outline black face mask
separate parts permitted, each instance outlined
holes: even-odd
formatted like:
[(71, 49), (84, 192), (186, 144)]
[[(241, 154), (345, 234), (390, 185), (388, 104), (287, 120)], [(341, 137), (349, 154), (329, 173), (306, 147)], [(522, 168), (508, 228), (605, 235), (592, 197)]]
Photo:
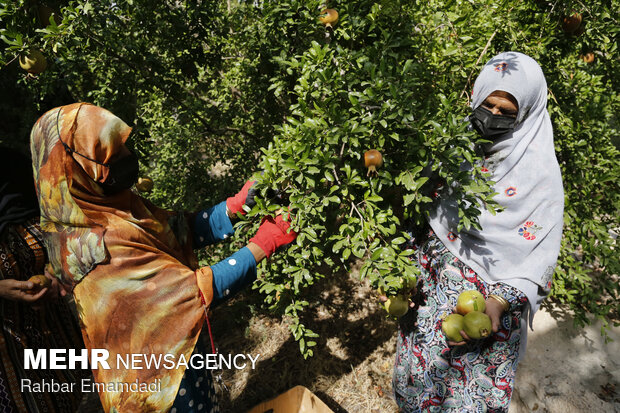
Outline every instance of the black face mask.
[(488, 109), (482, 106), (478, 106), (470, 117), (470, 121), (475, 130), (484, 138), (492, 140), (496, 140), (501, 136), (513, 130), (517, 119), (513, 117), (502, 115), (495, 115)]
[(122, 158), (110, 163), (102, 163), (88, 157), (72, 149), (65, 145), (65, 150), (69, 153), (78, 155), (93, 162), (108, 168), (109, 170), (107, 178), (103, 181), (97, 181), (97, 183), (101, 185), (106, 195), (112, 195), (130, 188), (137, 181), (139, 174), (139, 164), (137, 155), (130, 151), (130, 154)]
[(111, 195), (130, 188), (138, 179), (139, 173), (139, 164), (137, 155), (130, 151), (130, 154), (113, 162), (106, 164), (100, 164), (109, 167), (108, 177), (99, 184), (103, 187), (105, 193)]

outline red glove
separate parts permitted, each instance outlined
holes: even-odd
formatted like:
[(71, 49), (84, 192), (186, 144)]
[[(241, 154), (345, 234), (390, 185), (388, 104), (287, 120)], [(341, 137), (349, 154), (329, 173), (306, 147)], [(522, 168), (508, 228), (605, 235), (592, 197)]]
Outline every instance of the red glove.
[(227, 198), (226, 204), (228, 211), (234, 215), (238, 212), (245, 216), (245, 212), (243, 209), (244, 204), (251, 208), (255, 205), (254, 196), (256, 195), (256, 191), (252, 188), (256, 181), (247, 181), (240, 191), (236, 195), (232, 197)]
[(264, 217), (256, 235), (249, 240), (259, 246), (266, 254), (267, 258), (274, 253), (277, 249), (290, 243), (296, 239), (297, 233), (291, 230), (289, 232), (290, 223), (283, 219), (282, 214), (275, 217)]

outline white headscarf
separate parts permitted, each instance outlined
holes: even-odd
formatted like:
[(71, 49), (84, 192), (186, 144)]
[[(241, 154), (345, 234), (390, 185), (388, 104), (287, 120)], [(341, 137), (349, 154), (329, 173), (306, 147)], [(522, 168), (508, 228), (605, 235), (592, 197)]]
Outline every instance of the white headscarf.
[(455, 201), (448, 198), (440, 200), (437, 210), (432, 211), (429, 222), (434, 231), (451, 252), (470, 267), (484, 280), (492, 284), (500, 282), (515, 287), (528, 297), (530, 323), (541, 302), (550, 291), (552, 278), (560, 248), (562, 232), (564, 197), (560, 170), (555, 154), (551, 121), (546, 108), (547, 100), (547, 86), (541, 67), (531, 58), (518, 52), (504, 52), (491, 59), (483, 68), (474, 85), (471, 108), (476, 108), (493, 92), (498, 90), (510, 93), (518, 101), (518, 114), (514, 130), (486, 147), (487, 156), (485, 166), (491, 174), (490, 180), (495, 182), (496, 201), (504, 207), (504, 211), (494, 216), (483, 208), (479, 220), (482, 230), (473, 229), (457, 232), (458, 214)]

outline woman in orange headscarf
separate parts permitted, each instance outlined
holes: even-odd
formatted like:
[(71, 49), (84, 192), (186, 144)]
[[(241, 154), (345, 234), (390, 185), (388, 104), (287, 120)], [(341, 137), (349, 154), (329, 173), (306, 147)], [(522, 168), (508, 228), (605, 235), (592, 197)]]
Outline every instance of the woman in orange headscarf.
[[(54, 109), (43, 115), (34, 125), (31, 136), (34, 175), (41, 211), (41, 224), (50, 260), (49, 271), (73, 291), (86, 347), (90, 349), (108, 349), (110, 362), (129, 354), (173, 354), (176, 361), (183, 356), (190, 359), (203, 324), (206, 309), (214, 298), (228, 296), (255, 278), (257, 262), (296, 237), (288, 228), (289, 224), (280, 217), (264, 220), (256, 235), (247, 246), (228, 259), (211, 267), (198, 268), (192, 247), (226, 238), (233, 230), (227, 215), (241, 211), (238, 199), (248, 192), (248, 184), (244, 188), (244, 193), (193, 216), (175, 213), (158, 208), (128, 189), (137, 177), (137, 158), (124, 146), (132, 129), (109, 111), (89, 104), (80, 103)], [(99, 392), (105, 412), (169, 411), (175, 401), (184, 372), (183, 368), (118, 369), (113, 361), (108, 369), (94, 369), (95, 381), (102, 383), (162, 383), (159, 390), (142, 392), (118, 391)]]

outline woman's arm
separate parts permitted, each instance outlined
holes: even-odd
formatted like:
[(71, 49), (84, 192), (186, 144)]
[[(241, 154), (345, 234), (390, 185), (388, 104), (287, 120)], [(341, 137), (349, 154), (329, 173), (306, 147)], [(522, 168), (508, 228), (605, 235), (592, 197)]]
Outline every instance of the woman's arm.
[[(486, 308), (485, 312), (491, 320), (493, 334), (499, 331), (501, 317), (506, 311), (511, 312), (524, 306), (527, 302), (527, 298), (525, 294), (514, 287), (501, 283), (489, 285), (487, 299), (485, 300)], [(457, 346), (464, 345), (470, 339), (462, 329), (461, 334), (465, 340), (457, 343), (450, 341), (447, 343), (452, 346)]]
[(190, 221), (192, 230), (193, 242), (193, 248), (198, 249), (221, 241), (231, 236), (234, 232), (232, 223), (227, 213), (226, 200), (214, 206), (203, 210), (195, 214)]
[(500, 318), (505, 311), (511, 312), (521, 307), (527, 302), (527, 298), (524, 293), (515, 288), (503, 283), (496, 283), (488, 287), (488, 296), (486, 300), (486, 312), (491, 319), (493, 332), (497, 332), (499, 328)]
[(290, 244), (298, 235), (290, 229), (290, 224), (280, 215), (275, 218), (268, 217), (264, 219), (255, 236), (251, 238), (249, 244), (229, 257), (209, 267), (199, 270), (198, 274), (204, 272), (206, 276), (199, 276), (198, 283), (199, 287), (202, 291), (210, 286), (201, 284), (206, 280), (212, 279), (213, 299), (212, 305), (216, 305), (236, 294), (256, 279), (256, 267), (259, 262), (268, 257), (281, 247)]
[(4, 279), (0, 281), (0, 298), (15, 301), (30, 303), (35, 303), (47, 293), (48, 288), (43, 288), (35, 294), (29, 293), (34, 287), (34, 283), (29, 281), (20, 281), (13, 279)]
[(194, 249), (198, 249), (221, 241), (231, 236), (234, 231), (231, 219), (236, 218), (237, 214), (244, 214), (243, 205), (251, 207), (255, 204), (254, 199), (255, 192), (252, 188), (256, 181), (247, 181), (241, 190), (234, 196), (216, 205), (198, 212), (190, 219), (190, 224), (192, 229)]

